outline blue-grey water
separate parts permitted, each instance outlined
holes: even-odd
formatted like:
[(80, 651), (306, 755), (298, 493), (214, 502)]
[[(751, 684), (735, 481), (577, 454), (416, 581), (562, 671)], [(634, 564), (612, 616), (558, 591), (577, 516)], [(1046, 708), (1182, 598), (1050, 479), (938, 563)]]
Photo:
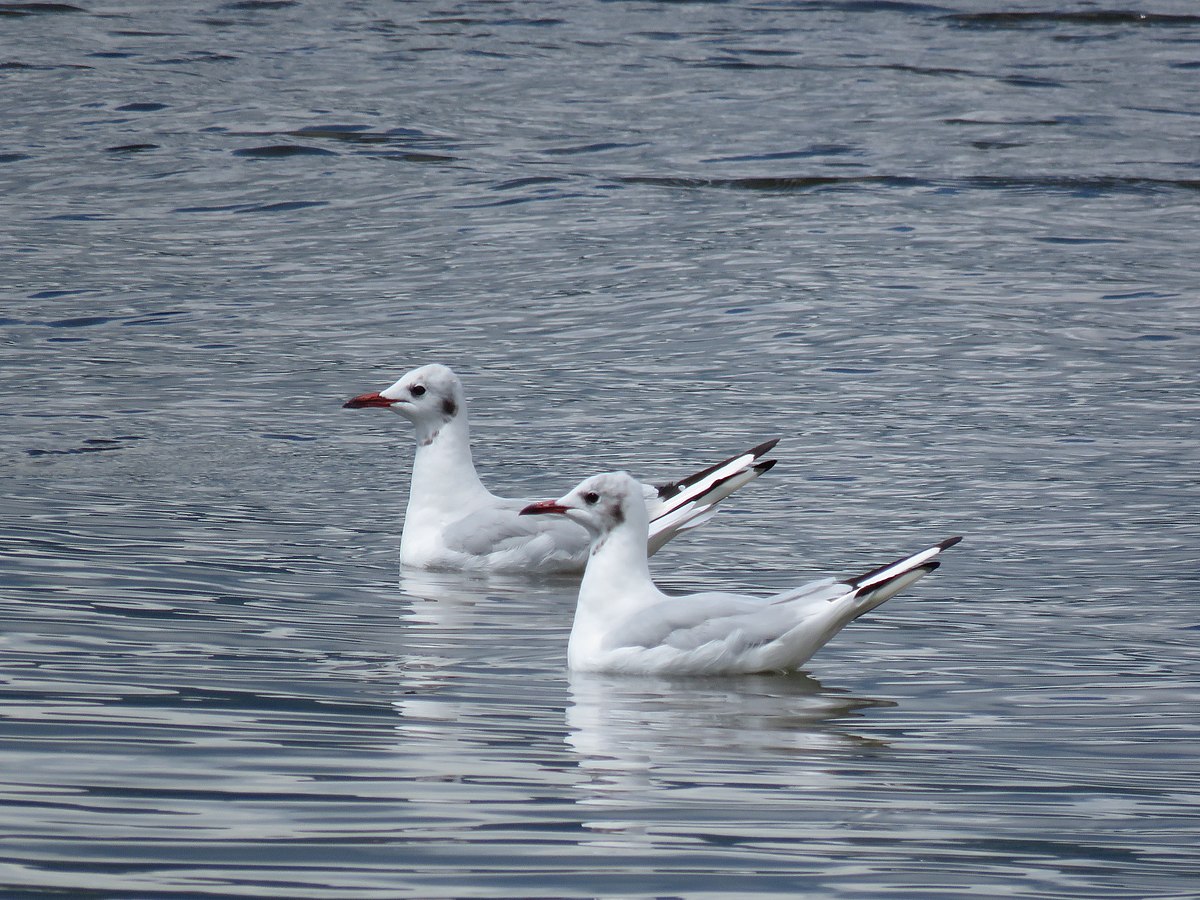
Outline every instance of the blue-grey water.
[[(0, 896), (117, 898), (850, 897), (1196, 898), (1200, 892), (1200, 8), (1190, 0), (985, 0), (711, 3), (254, 0), (192, 3), (0, 1)], [(937, 573), (848, 629), (795, 676), (688, 680), (569, 676), (564, 665), (575, 582), (402, 574), (396, 561), (412, 446), (401, 418), (339, 405), (431, 360), (454, 365), (468, 385), (480, 473), (498, 493), (552, 498), (594, 471), (622, 467), (650, 480), (671, 478), (778, 434), (778, 467), (652, 561), (664, 588), (773, 590), (827, 573), (853, 573), (956, 532), (968, 536)]]

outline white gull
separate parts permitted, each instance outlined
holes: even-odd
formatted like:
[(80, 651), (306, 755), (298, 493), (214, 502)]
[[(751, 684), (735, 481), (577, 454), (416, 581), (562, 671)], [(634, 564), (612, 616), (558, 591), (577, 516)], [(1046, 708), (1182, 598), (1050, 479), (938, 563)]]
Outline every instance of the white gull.
[(912, 555), (852, 578), (824, 578), (769, 597), (715, 592), (668, 597), (651, 580), (645, 547), (648, 522), (638, 483), (623, 471), (589, 477), (561, 499), (530, 504), (521, 514), (556, 514), (585, 526), (593, 537), (568, 646), (568, 664), (573, 670), (645, 674), (713, 675), (795, 670), (846, 625), (938, 567), (940, 553), (962, 540), (956, 536)]
[[(587, 560), (590, 537), (586, 529), (564, 518), (533, 520), (519, 515), (529, 500), (504, 499), (491, 494), (480, 481), (472, 459), (465, 395), (459, 378), (445, 365), (431, 364), (411, 370), (385, 390), (359, 395), (344, 403), (345, 408), (386, 408), (403, 416), (414, 424), (417, 444), (401, 543), (401, 562), (408, 567), (495, 572), (557, 572), (582, 570)], [(762, 458), (778, 443), (776, 438), (679, 480), (657, 488), (634, 481), (648, 526), (641, 550), (643, 556), (654, 553), (675, 536), (701, 524), (714, 514), (717, 503), (773, 466), (775, 461)]]

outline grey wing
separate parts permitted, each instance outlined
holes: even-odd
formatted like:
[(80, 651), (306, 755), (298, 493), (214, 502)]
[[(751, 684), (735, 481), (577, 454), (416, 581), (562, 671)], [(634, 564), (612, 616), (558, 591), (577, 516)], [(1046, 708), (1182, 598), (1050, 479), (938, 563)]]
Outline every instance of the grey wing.
[(831, 576), (811, 581), (768, 598), (771, 604), (787, 604), (791, 605), (832, 603), (853, 592), (853, 587), (844, 581)]
[(627, 647), (651, 648), (663, 645), (686, 651), (717, 642), (740, 648), (754, 646), (772, 640), (794, 623), (794, 618), (787, 610), (770, 606), (764, 599), (750, 596), (715, 592), (670, 598), (639, 612), (637, 616), (611, 632), (605, 642), (608, 649)]
[(584, 554), (590, 542), (586, 530), (570, 520), (556, 516), (520, 516), (519, 511), (525, 504), (521, 501), (503, 501), (503, 505), (498, 505), (475, 511), (447, 527), (444, 533), (444, 541), (449, 549), (475, 556), (486, 556), (494, 553), (519, 550), (537, 540), (566, 555)]

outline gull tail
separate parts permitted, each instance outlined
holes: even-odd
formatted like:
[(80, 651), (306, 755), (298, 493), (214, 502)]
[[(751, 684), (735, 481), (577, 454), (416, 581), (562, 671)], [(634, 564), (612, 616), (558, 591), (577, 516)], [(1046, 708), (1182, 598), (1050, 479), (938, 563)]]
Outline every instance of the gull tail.
[(828, 578), (806, 584), (771, 598), (771, 604), (792, 609), (793, 625), (782, 638), (764, 645), (761, 660), (763, 670), (791, 670), (801, 665), (853, 620), (876, 607), (940, 566), (939, 554), (962, 540), (956, 536), (916, 553), (854, 577), (840, 579)]
[(657, 496), (647, 500), (650, 523), (648, 554), (652, 554), (677, 535), (702, 524), (714, 515), (716, 504), (775, 465), (776, 460), (763, 458), (780, 440), (775, 438), (677, 481), (657, 487)]
[(854, 619), (877, 607), (890, 598), (940, 566), (939, 556), (945, 550), (957, 544), (963, 539), (956, 535), (917, 553), (851, 578), (842, 579), (840, 583), (852, 588)]

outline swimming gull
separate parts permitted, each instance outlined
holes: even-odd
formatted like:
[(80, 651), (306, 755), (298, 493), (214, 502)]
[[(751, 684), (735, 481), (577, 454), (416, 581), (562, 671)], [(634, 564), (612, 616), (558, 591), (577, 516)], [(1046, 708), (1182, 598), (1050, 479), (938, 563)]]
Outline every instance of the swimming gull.
[[(466, 403), (461, 381), (451, 369), (438, 363), (415, 368), (383, 391), (361, 394), (344, 403), (345, 408), (386, 408), (403, 416), (414, 424), (417, 445), (401, 542), (400, 560), (407, 567), (495, 572), (545, 572), (582, 571), (587, 560), (590, 537), (586, 529), (564, 518), (534, 519), (519, 516), (529, 500), (504, 499), (491, 494), (480, 481), (472, 459)], [(672, 538), (703, 523), (715, 513), (715, 504), (771, 468), (775, 461), (763, 458), (779, 440), (775, 438), (675, 482), (656, 487), (636, 483), (648, 525), (642, 554), (653, 554)]]
[(579, 523), (593, 536), (590, 554), (579, 590), (577, 607), (568, 646), (568, 665), (574, 670), (645, 674), (710, 675), (786, 671), (798, 668), (851, 621), (874, 608), (939, 566), (940, 553), (962, 540), (958, 536), (853, 578), (823, 578), (769, 597), (717, 592), (672, 596), (662, 593), (651, 579), (645, 549), (648, 521), (638, 483), (623, 471), (591, 476), (558, 500), (537, 502), (522, 509), (522, 515), (549, 514)]

